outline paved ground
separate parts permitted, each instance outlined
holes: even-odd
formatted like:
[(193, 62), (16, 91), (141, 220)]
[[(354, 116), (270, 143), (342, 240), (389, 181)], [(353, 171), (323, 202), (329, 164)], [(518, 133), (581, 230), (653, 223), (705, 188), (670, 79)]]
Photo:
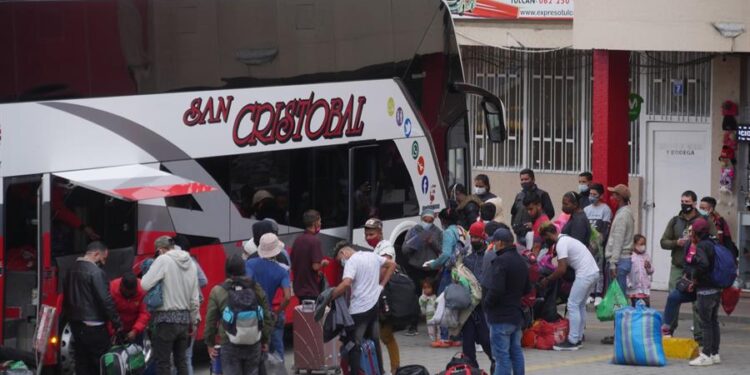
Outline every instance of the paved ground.
[[(609, 363), (612, 357), (613, 347), (600, 344), (601, 338), (612, 333), (612, 323), (602, 323), (597, 321), (593, 314), (588, 314), (585, 347), (576, 352), (560, 352), (525, 349), (526, 373), (544, 375), (552, 375), (583, 374), (587, 373), (613, 375), (654, 374), (664, 375), (677, 374), (683, 375), (692, 373), (732, 375), (748, 373), (750, 346), (750, 319), (744, 315), (728, 318), (722, 313), (722, 339), (721, 348), (722, 364), (706, 368), (689, 367), (686, 360), (668, 360), (668, 365), (663, 368), (638, 367), (613, 365)], [(398, 333), (397, 337), (400, 347), (402, 364), (421, 364), (427, 367), (430, 372), (435, 374), (444, 369), (445, 364), (454, 353), (456, 348), (448, 349), (434, 349), (429, 347), (424, 327), (420, 325), (421, 335), (414, 337), (407, 337)], [(684, 319), (680, 323), (680, 329), (676, 336), (689, 337), (692, 320)], [(207, 363), (196, 363), (196, 374), (209, 374)], [(489, 372), (489, 362), (484, 354), (478, 353), (480, 364)], [(750, 304), (750, 299), (743, 298), (737, 312), (745, 312)], [(286, 361), (288, 367), (293, 364), (293, 352), (288, 347)], [(683, 318), (689, 318), (690, 306), (686, 305), (682, 312)], [(655, 306), (663, 306), (664, 295), (656, 298)], [(389, 366), (386, 358), (386, 369)]]

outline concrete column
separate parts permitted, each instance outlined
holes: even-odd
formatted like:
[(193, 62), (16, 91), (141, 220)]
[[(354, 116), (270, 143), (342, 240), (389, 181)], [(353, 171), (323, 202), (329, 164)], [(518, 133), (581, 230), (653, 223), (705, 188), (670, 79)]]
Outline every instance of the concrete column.
[(593, 120), (592, 171), (595, 181), (601, 183), (606, 187), (618, 184), (628, 184), (629, 158), (628, 140), (629, 136), (628, 106), (629, 84), (629, 51), (594, 50), (593, 55)]

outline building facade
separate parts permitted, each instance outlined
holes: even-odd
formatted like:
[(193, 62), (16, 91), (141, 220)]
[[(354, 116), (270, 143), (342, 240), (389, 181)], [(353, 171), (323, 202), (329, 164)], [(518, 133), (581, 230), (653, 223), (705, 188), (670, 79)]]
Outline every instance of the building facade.
[[(503, 198), (503, 208), (508, 217), (514, 196), (520, 189), (518, 172), (525, 167), (536, 171), (538, 185), (549, 192), (559, 213), (562, 195), (567, 191), (576, 190), (578, 173), (598, 169), (594, 166), (603, 159), (621, 158), (620, 164), (607, 163), (606, 168), (627, 169), (638, 233), (646, 235), (655, 266), (654, 287), (665, 290), (669, 272), (669, 252), (660, 248), (659, 241), (669, 219), (679, 212), (681, 192), (692, 189), (699, 197), (712, 196), (718, 200), (717, 211), (729, 221), (735, 241), (743, 254), (750, 243), (750, 215), (746, 203), (750, 182), (748, 172), (748, 144), (733, 142), (737, 132), (723, 130), (722, 104), (728, 100), (738, 105), (737, 123), (750, 123), (750, 102), (747, 97), (750, 84), (750, 35), (742, 31), (732, 39), (721, 35), (750, 27), (750, 4), (745, 1), (723, 1), (721, 10), (702, 1), (630, 1), (613, 7), (591, 0), (575, 0), (575, 16), (564, 19), (520, 19), (461, 16), (455, 18), (467, 80), (495, 92), (505, 103), (508, 140), (502, 144), (489, 143), (483, 133), (482, 117), (477, 103), (472, 103), (470, 148), (473, 174), (483, 173), (489, 175), (493, 192)], [(596, 89), (595, 80), (627, 80), (629, 123), (616, 128), (609, 121), (595, 120), (596, 106), (608, 94)], [(624, 51), (626, 68), (604, 76), (596, 74), (596, 54)], [(737, 163), (723, 165), (719, 158), (726, 143), (732, 148)], [(740, 279), (750, 287), (750, 269), (747, 255), (742, 255)], [(609, 142), (627, 142), (627, 157), (612, 154)], [(594, 180), (613, 183), (612, 179), (594, 174)], [(600, 134), (612, 129), (618, 130), (603, 140)], [(728, 177), (733, 166), (734, 180), (729, 183)]]

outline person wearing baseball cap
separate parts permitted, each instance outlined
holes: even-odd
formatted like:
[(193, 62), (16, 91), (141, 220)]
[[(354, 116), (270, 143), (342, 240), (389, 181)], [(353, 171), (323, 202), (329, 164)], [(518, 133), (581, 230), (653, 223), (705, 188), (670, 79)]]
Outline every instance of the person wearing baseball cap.
[(245, 264), (246, 275), (261, 286), (270, 302), (280, 289), (283, 293), (283, 301), (277, 306), (272, 306), (273, 312), (276, 317), (276, 323), (269, 342), (269, 352), (277, 353), (283, 361), (284, 349), (283, 338), (285, 318), (285, 309), (291, 298), (291, 291), (289, 267), (277, 260), (284, 249), (284, 243), (280, 241), (276, 234), (270, 232), (262, 235), (259, 240), (257, 250), (258, 257), (248, 259)]
[(688, 243), (685, 247), (683, 274), (675, 289), (670, 292), (665, 308), (662, 334), (670, 337), (675, 330), (681, 304), (687, 302), (694, 302), (696, 307), (694, 314), (698, 316), (702, 330), (701, 354), (689, 363), (692, 366), (707, 366), (720, 363), (721, 359), (719, 355), (719, 333), (718, 311), (721, 301), (721, 292), (723, 288), (715, 283), (712, 274), (716, 260), (716, 241), (710, 231), (710, 221), (702, 217), (695, 219), (688, 230)]
[[(610, 230), (605, 250), (605, 257), (607, 264), (605, 274), (611, 280), (617, 280), (617, 282), (624, 291), (627, 286), (627, 277), (630, 272), (632, 264), (631, 259), (631, 255), (633, 247), (634, 229), (634, 217), (629, 205), (631, 196), (629, 188), (623, 184), (619, 184), (613, 187), (607, 187), (610, 194), (610, 200), (616, 208), (615, 215)], [(614, 343), (614, 336), (608, 336), (601, 339), (601, 343), (610, 345)]]
[[(485, 315), (481, 305), (478, 305), (471, 314), (464, 324), (461, 331), (462, 335), (462, 350), (464, 355), (471, 361), (473, 366), (478, 367), (476, 355), (476, 344), (481, 345), (490, 362), (494, 362), (490, 345), (489, 331)], [(484, 222), (480, 220), (471, 225), (469, 231), (472, 249), (471, 253), (464, 258), (464, 264), (473, 274), (480, 281), (483, 276), (483, 261), (487, 247), (487, 236)]]
[(527, 294), (531, 289), (527, 264), (514, 245), (514, 237), (510, 230), (505, 228), (499, 228), (493, 233), (491, 240), (497, 256), (491, 263), (490, 268), (484, 272), (484, 276), (480, 281), (483, 288), (482, 307), (489, 324), (492, 357), (498, 373), (510, 373), (523, 374), (525, 368), (523, 352), (521, 346), (522, 325), (524, 320), (522, 306), (522, 296)]
[[(374, 253), (389, 260), (394, 261), (396, 256), (395, 249), (390, 241), (383, 239), (383, 224), (381, 220), (377, 218), (370, 218), (365, 222), (364, 229), (366, 242), (374, 249)], [(394, 335), (394, 330), (390, 321), (381, 321), (380, 332), (380, 339), (388, 350), (391, 367), (391, 373), (395, 373), (397, 368), (400, 367), (400, 354), (399, 347)]]

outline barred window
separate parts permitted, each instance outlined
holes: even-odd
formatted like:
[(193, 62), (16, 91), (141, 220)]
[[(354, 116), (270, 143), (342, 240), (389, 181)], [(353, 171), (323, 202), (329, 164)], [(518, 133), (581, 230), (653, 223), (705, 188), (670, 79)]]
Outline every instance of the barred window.
[(475, 168), (515, 170), (527, 167), (540, 171), (567, 172), (578, 172), (588, 167), (588, 161), (591, 114), (590, 106), (591, 94), (591, 53), (587, 51), (564, 50), (546, 53), (531, 54), (488, 47), (464, 47), (463, 54), (468, 81), (496, 94), (505, 102), (508, 134), (508, 140), (500, 145), (488, 142), (482, 128), (484, 120), (477, 99), (470, 99), (470, 109), (475, 127), (472, 139), (472, 161)]

